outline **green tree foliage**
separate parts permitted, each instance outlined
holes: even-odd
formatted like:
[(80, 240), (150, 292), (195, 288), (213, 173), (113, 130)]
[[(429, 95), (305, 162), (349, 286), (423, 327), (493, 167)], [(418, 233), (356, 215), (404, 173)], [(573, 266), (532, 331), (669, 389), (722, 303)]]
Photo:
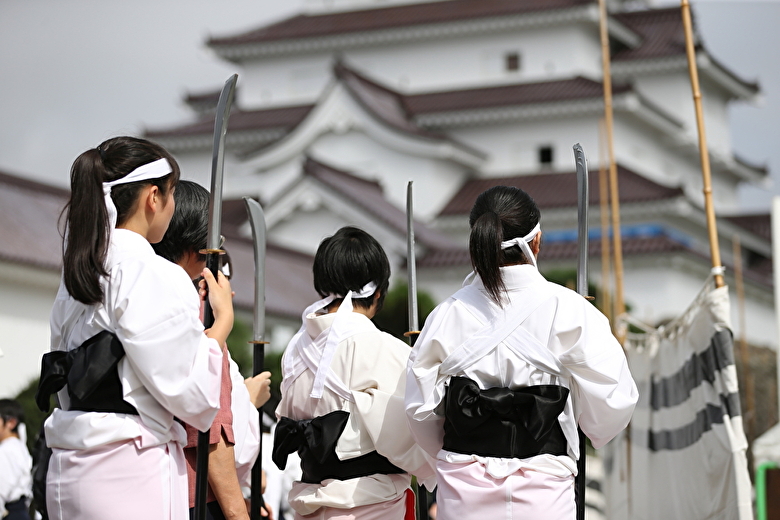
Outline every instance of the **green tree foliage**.
[[(408, 321), (408, 288), (407, 284), (398, 284), (389, 290), (384, 302), (383, 308), (372, 320), (378, 328), (400, 339), (404, 340), (403, 334), (409, 330)], [(418, 319), (420, 328), (422, 328), (424, 321), (430, 313), (435, 307), (435, 303), (432, 297), (425, 292), (417, 291), (418, 309)]]
[[(31, 452), (36, 439), (43, 423), (50, 414), (50, 412), (43, 412), (39, 410), (35, 401), (34, 397), (37, 390), (39, 378), (35, 378), (14, 398), (22, 405), (24, 412), (28, 438), (27, 443), (28, 448)], [(55, 405), (53, 396), (50, 400), (50, 411)]]
[[(245, 378), (252, 376), (253, 362), (253, 346), (248, 342), (252, 340), (253, 333), (251, 324), (236, 317), (231, 333), (227, 339), (228, 347), (231, 356), (238, 365), (240, 371)], [(265, 345), (264, 370), (271, 372), (271, 399), (263, 408), (266, 413), (272, 416), (277, 405), (281, 398), (280, 384), (282, 379), (281, 362), (282, 352), (277, 350), (271, 351), (271, 345)]]
[(236, 316), (232, 330), (227, 339), (228, 349), (232, 358), (237, 364), (241, 373), (247, 378), (251, 375), (253, 365), (252, 358), (252, 346), (249, 342), (253, 339), (253, 335), (252, 324), (237, 317)]

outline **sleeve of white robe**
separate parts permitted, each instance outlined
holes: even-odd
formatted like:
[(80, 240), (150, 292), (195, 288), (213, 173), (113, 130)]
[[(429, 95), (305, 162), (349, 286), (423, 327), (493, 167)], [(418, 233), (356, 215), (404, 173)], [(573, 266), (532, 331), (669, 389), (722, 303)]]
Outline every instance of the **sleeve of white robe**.
[(407, 360), (410, 350), (408, 346), (385, 333), (373, 336), (382, 338), (381, 347), (378, 351), (378, 357), (355, 356), (353, 360), (351, 382), (352, 394), (355, 400), (353, 409), (360, 415), (360, 420), (370, 436), (377, 452), (405, 471), (416, 476), (429, 490), (435, 488), (435, 462), (414, 440), (405, 422), (404, 399)]
[(446, 377), (439, 374), (439, 367), (448, 354), (443, 342), (439, 338), (439, 331), (445, 330), (447, 318), (453, 301), (447, 300), (438, 306), (428, 317), (408, 360), (405, 399), (406, 416), (413, 438), (430, 456), (435, 458), (443, 445), (443, 432), (444, 417), (434, 414), (444, 396)]
[[(129, 363), (135, 375), (158, 403), (178, 418), (202, 431), (210, 427), (219, 406), (222, 350), (216, 340), (207, 337), (199, 320), (199, 298), (184, 270), (162, 258), (154, 257), (152, 265), (132, 261), (116, 265), (111, 272), (111, 280), (107, 288), (107, 300), (113, 312), (112, 321), (116, 333), (124, 348), (126, 357), (123, 361)], [(133, 395), (125, 397), (132, 405)]]
[(627, 426), (638, 399), (637, 387), (630, 373), (625, 355), (619, 343), (612, 334), (607, 319), (589, 303), (582, 301), (574, 308), (558, 313), (556, 323), (556, 337), (562, 344), (574, 344), (559, 357), (571, 374), (572, 390), (575, 394), (579, 412), (578, 424), (590, 439), (595, 448), (600, 448)]

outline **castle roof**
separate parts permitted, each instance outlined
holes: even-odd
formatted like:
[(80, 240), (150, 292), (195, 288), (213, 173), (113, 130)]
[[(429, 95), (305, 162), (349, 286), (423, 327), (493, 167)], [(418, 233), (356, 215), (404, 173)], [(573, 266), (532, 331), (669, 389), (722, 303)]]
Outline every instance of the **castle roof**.
[[(504, 177), (472, 179), (466, 182), (441, 211), (441, 216), (468, 215), (478, 195), (491, 187), (504, 185), (520, 188), (529, 193), (540, 208), (577, 207), (577, 181), (575, 171), (566, 173), (549, 173)], [(666, 187), (652, 181), (622, 166), (618, 166), (618, 182), (619, 196), (621, 204), (641, 203), (683, 197), (683, 190), (678, 187)], [(598, 175), (589, 175), (589, 196), (591, 205), (598, 205), (599, 201)]]
[(427, 3), (402, 5), (389, 7), (313, 15), (302, 14), (253, 30), (236, 35), (209, 39), (208, 45), (218, 51), (226, 47), (237, 46), (297, 39), (314, 38), (408, 27), (529, 13), (573, 8), (595, 3), (590, 0), (450, 0)]

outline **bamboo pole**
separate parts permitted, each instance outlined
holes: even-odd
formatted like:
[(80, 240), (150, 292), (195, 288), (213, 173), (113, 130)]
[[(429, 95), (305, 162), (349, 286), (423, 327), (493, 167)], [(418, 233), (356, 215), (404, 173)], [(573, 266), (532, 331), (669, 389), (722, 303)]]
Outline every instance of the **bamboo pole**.
[(609, 236), (610, 224), (608, 182), (607, 162), (605, 150), (606, 146), (605, 129), (604, 119), (602, 117), (599, 121), (599, 194), (600, 210), (601, 232), (601, 254), (602, 302), (605, 313), (610, 322), (613, 323), (614, 313), (612, 305), (610, 277), (611, 273), (611, 261)]
[[(681, 0), (681, 7), (685, 36), (686, 53), (687, 57), (698, 131), (700, 159), (702, 170), (704, 201), (713, 270), (721, 267), (721, 261), (718, 241), (716, 220), (712, 198), (711, 175), (702, 105), (693, 35), (689, 0)], [(715, 276), (715, 287), (721, 287), (725, 285), (723, 275), (718, 271)]]
[[(609, 165), (609, 177), (614, 257), (615, 293), (615, 310), (614, 319), (625, 314), (625, 307), (623, 289), (623, 272), (622, 245), (619, 206), (619, 197), (617, 171), (614, 149), (612, 91), (609, 41), (607, 23), (607, 12), (605, 0), (599, 0), (599, 22), (602, 57), (604, 104), (605, 111), (604, 116)], [(633, 510), (633, 500), (631, 495), (632, 481), (632, 456), (631, 423), (626, 426), (626, 477), (628, 490), (627, 503), (629, 515)], [(617, 319), (613, 323), (618, 341), (624, 346), (626, 335), (626, 330), (622, 325), (617, 327)]]
[[(613, 239), (615, 286), (615, 318), (625, 313), (625, 308), (623, 288), (623, 268), (622, 247), (619, 206), (617, 170), (614, 151), (613, 120), (612, 91), (609, 42), (607, 24), (607, 13), (605, 0), (599, 0), (600, 20), (600, 34), (602, 53), (603, 79), (603, 85), (605, 112), (604, 116), (609, 164), (610, 195)], [(619, 332), (618, 339), (623, 343), (623, 334)]]
[(734, 234), (732, 239), (734, 262), (734, 273), (738, 307), (739, 333), (738, 339), (740, 360), (741, 360), (746, 410), (743, 414), (747, 424), (747, 436), (750, 443), (754, 440), (753, 436), (755, 431), (755, 402), (754, 385), (750, 371), (750, 356), (746, 338), (745, 300), (743, 276), (741, 242), (738, 234)]

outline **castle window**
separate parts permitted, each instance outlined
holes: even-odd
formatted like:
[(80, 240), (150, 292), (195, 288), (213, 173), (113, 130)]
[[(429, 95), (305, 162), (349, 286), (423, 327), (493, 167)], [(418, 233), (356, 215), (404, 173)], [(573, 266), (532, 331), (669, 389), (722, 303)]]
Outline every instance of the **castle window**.
[(505, 70), (509, 72), (516, 72), (520, 70), (521, 63), (520, 60), (520, 56), (518, 52), (510, 52), (505, 54)]
[(553, 148), (552, 146), (542, 146), (538, 148), (538, 153), (539, 163), (541, 167), (546, 167), (552, 166), (554, 157)]

